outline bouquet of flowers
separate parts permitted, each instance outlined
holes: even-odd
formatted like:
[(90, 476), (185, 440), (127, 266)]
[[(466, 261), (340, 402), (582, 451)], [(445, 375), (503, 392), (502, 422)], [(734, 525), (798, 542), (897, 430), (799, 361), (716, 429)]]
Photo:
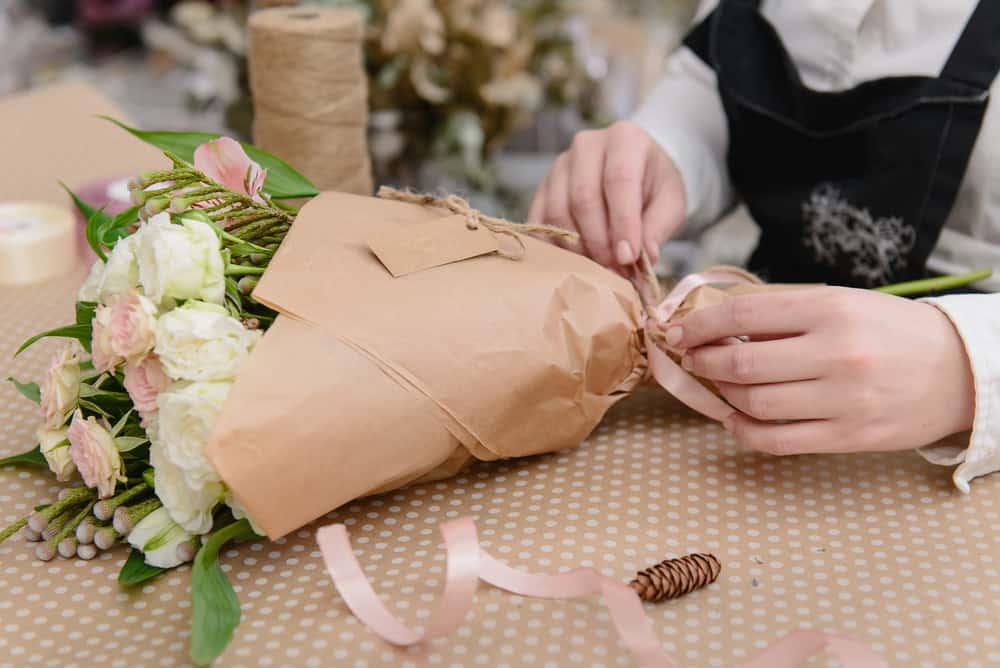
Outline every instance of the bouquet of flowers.
[[(74, 323), (33, 336), (17, 352), (48, 336), (68, 339), (37, 384), (11, 379), (24, 396), (39, 404), (38, 447), (0, 462), (45, 466), (67, 487), (55, 499), (0, 532), (0, 542), (18, 533), (34, 545), (38, 559), (88, 558), (122, 543), (132, 547), (118, 580), (131, 587), (192, 560), (192, 660), (208, 665), (226, 648), (240, 619), (239, 602), (219, 563), (219, 549), (230, 540), (281, 536), (358, 497), (454, 474), (470, 461), (529, 455), (578, 446), (614, 402), (627, 395), (645, 376), (641, 305), (628, 281), (575, 254), (525, 235), (566, 232), (483, 217), (460, 198), (441, 199), (392, 191), (380, 199), (318, 191), (280, 158), (230, 139), (202, 133), (147, 132), (121, 127), (164, 151), (171, 165), (136, 176), (129, 184), (134, 206), (113, 216), (70, 194), (87, 221), (85, 237), (98, 257), (79, 291)], [(284, 201), (309, 199), (301, 212)]]
[(182, 563), (194, 561), (192, 658), (199, 664), (209, 663), (226, 645), (239, 618), (238, 602), (218, 564), (218, 549), (228, 540), (262, 535), (201, 452), (239, 368), (277, 315), (249, 296), (255, 281), (264, 271), (296, 215), (279, 200), (316, 195), (315, 187), (281, 160), (228, 138), (202, 134), (146, 133), (126, 128), (137, 136), (166, 150), (172, 168), (144, 174), (130, 182), (134, 207), (112, 217), (72, 196), (87, 220), (86, 237), (98, 258), (79, 291), (75, 324), (32, 336), (17, 353), (48, 336), (75, 339), (56, 354), (39, 384), (13, 381), (22, 394), (41, 406), (36, 449), (0, 462), (47, 465), (60, 482), (82, 479), (82, 485), (67, 486), (54, 503), (43, 506), (0, 533), (0, 543), (20, 530), (41, 560), (76, 556), (86, 560), (120, 542), (133, 548), (118, 577), (123, 585), (136, 585)]

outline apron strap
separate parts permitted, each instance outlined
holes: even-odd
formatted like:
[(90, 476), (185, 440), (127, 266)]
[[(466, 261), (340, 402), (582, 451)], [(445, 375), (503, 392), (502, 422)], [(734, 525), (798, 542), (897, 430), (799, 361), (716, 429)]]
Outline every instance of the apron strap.
[[(718, 7), (711, 12), (689, 32), (682, 44), (689, 48), (705, 63), (714, 68), (714, 64), (711, 57), (710, 41), (714, 20)], [(743, 4), (759, 10), (761, 0), (719, 0), (719, 3), (730, 2)]]
[(980, 0), (970, 17), (950, 56), (941, 73), (941, 77), (964, 83), (985, 91), (990, 89), (1000, 67), (1000, 3), (996, 0)]

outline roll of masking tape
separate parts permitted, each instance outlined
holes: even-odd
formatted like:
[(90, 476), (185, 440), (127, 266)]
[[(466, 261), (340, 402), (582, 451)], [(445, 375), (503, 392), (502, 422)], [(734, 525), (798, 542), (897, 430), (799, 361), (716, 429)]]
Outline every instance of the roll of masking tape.
[(23, 285), (41, 282), (67, 273), (77, 266), (76, 241), (73, 217), (68, 208), (41, 202), (0, 202), (0, 285)]

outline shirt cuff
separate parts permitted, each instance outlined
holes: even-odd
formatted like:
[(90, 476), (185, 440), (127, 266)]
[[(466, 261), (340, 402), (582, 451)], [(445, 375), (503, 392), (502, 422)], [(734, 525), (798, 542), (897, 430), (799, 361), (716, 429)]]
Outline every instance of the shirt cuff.
[(1000, 354), (1000, 294), (984, 295), (957, 295), (922, 300), (935, 306), (949, 318), (959, 334), (971, 364), (975, 388), (975, 416), (972, 431), (955, 435), (917, 451), (929, 462), (942, 465), (958, 465), (953, 474), (954, 484), (964, 493), (969, 493), (969, 482), (977, 477), (1000, 471)]

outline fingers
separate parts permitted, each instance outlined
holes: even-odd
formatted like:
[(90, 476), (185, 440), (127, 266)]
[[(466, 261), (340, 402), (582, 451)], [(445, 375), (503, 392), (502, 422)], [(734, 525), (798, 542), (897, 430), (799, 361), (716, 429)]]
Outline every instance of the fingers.
[(804, 333), (817, 323), (818, 317), (810, 296), (811, 290), (803, 289), (732, 297), (717, 305), (694, 311), (666, 331), (665, 337), (667, 344), (676, 349), (689, 349), (729, 337), (773, 335), (791, 335)]
[(647, 203), (642, 215), (643, 243), (653, 264), (658, 260), (661, 246), (682, 226), (686, 213), (686, 198), (683, 181), (677, 168), (663, 150), (654, 145), (651, 151), (645, 175), (644, 190), (647, 196)]
[[(574, 221), (570, 213), (568, 188), (569, 180), (569, 157), (564, 153), (559, 156), (554, 163), (540, 190), (544, 190), (544, 199), (534, 215), (540, 218), (536, 219), (529, 216), (529, 220), (577, 232)], [(583, 250), (581, 245), (568, 240), (563, 240), (558, 244), (577, 253)]]
[(648, 135), (635, 124), (620, 121), (610, 127), (607, 133), (607, 145), (603, 168), (603, 189), (608, 211), (611, 234), (610, 244), (617, 264), (624, 267), (634, 264), (638, 258), (642, 237), (643, 182), (652, 143)]
[(581, 240), (588, 256), (606, 267), (611, 267), (617, 264), (612, 253), (609, 237), (607, 211), (602, 184), (606, 133), (591, 131), (582, 131), (575, 136), (569, 156), (569, 179), (568, 184), (569, 210), (581, 235)]
[(829, 371), (830, 362), (814, 342), (815, 338), (807, 335), (730, 345), (707, 345), (687, 350), (682, 360), (682, 366), (695, 375), (712, 380), (746, 385), (808, 380), (821, 377)]
[(811, 420), (831, 418), (839, 414), (837, 397), (832, 397), (822, 392), (822, 383), (815, 381), (799, 381), (799, 382), (747, 385), (719, 382), (717, 386), (722, 394), (731, 405), (746, 415), (760, 421), (783, 420)]
[(726, 429), (732, 433), (737, 443), (746, 448), (774, 455), (787, 455), (811, 453), (825, 453), (845, 451), (849, 449), (849, 444), (844, 444), (836, 436), (833, 422), (829, 420), (812, 420), (779, 424), (765, 423), (739, 413), (735, 413), (726, 420)]

